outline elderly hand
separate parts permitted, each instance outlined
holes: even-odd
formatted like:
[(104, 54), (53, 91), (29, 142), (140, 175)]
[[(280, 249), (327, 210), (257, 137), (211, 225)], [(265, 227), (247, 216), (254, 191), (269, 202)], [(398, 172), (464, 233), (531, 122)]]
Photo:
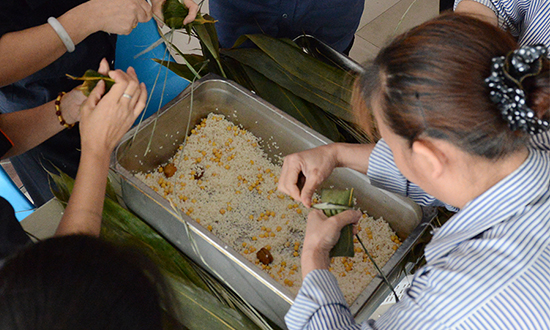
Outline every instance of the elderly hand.
[[(289, 195), (293, 198), (302, 202), (306, 207), (310, 207), (313, 194), (315, 190), (325, 179), (329, 177), (332, 172), (338, 165), (338, 163), (332, 145), (327, 145), (286, 156), (284, 162), (278, 186), (278, 190)], [(302, 189), (300, 190), (299, 186), (300, 172), (306, 178)]]
[(318, 210), (311, 210), (308, 216), (306, 231), (301, 258), (302, 268), (302, 276), (305, 277), (311, 271), (315, 269), (328, 269), (330, 264), (329, 253), (339, 239), (342, 228), (349, 224), (356, 224), (361, 217), (362, 212), (354, 210), (350, 210), (343, 212), (331, 217), (326, 217), (322, 211)]
[(103, 95), (105, 90), (105, 85), (103, 81), (99, 82), (89, 96), (87, 101), (83, 105), (81, 111), (81, 119), (80, 128), (82, 143), (82, 150), (90, 150), (102, 154), (106, 152), (111, 153), (122, 137), (126, 133), (145, 106), (147, 97), (147, 93), (145, 85), (139, 82), (134, 69), (130, 67), (126, 73), (120, 70), (110, 71), (107, 74), (116, 81), (107, 94)]
[[(189, 13), (186, 17), (183, 22), (184, 25), (190, 23), (195, 20), (197, 14), (199, 10), (199, 8), (197, 4), (192, 0), (183, 0), (183, 4), (189, 9)], [(162, 6), (166, 0), (151, 0), (152, 2), (153, 13), (159, 18), (157, 19), (163, 20)], [(162, 24), (164, 23), (162, 22), (158, 22)]]
[(83, 4), (88, 6), (90, 24), (97, 24), (96, 30), (116, 34), (128, 34), (141, 22), (146, 22), (150, 20), (152, 16), (152, 7), (144, 0), (91, 0)]

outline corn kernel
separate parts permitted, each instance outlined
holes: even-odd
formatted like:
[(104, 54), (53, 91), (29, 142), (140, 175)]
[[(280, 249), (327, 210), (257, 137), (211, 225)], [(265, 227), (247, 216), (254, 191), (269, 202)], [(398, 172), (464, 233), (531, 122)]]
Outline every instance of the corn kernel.
[(254, 161), (252, 160), (250, 160), (250, 162), (253, 166), (254, 165)]
[(295, 273), (295, 271), (291, 270), (289, 271), (289, 275), (294, 275)]
[(219, 213), (220, 211), (220, 215), (221, 213), (222, 215), (226, 213), (226, 210), (224, 209), (220, 209)]
[(286, 265), (286, 261), (282, 261), (281, 264), (282, 267), (285, 267)]
[(229, 165), (225, 165), (225, 169), (229, 170), (230, 168), (230, 166)]
[(265, 236), (262, 232), (259, 236), (261, 238), (265, 238)]
[(249, 254), (249, 250), (247, 249), (245, 249), (244, 252), (244, 254)]
[(194, 208), (191, 207), (187, 210), (191, 213), (194, 211)]
[(282, 227), (281, 226), (277, 226), (276, 231), (277, 229), (277, 233), (278, 232), (282, 230)]
[(346, 273), (345, 272), (341, 272), (340, 275), (340, 277), (345, 277), (346, 275)]
[(213, 227), (210, 225), (208, 225), (207, 228), (209, 231), (212, 231)]
[(271, 246), (270, 245), (266, 245), (265, 247), (269, 252), (271, 250)]
[(276, 236), (275, 233), (271, 232), (269, 235), (271, 236), (269, 237), (275, 237)]
[(298, 266), (297, 265), (293, 265), (291, 268), (291, 270), (297, 270)]
[(257, 239), (256, 235), (255, 237), (254, 235), (252, 238), (253, 241), (256, 241)]
[(293, 255), (294, 257), (298, 257), (299, 255), (299, 253), (298, 252), (294, 252)]
[(302, 212), (302, 210), (300, 209), (296, 209), (296, 212), (299, 214), (303, 213)]
[(245, 243), (244, 241), (242, 244), (242, 247), (246, 247), (247, 245), (246, 241)]

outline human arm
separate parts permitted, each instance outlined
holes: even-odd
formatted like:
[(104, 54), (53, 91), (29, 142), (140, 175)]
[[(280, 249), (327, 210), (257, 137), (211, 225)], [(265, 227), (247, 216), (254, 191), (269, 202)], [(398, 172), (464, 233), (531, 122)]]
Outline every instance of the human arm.
[[(78, 233), (99, 236), (101, 220), (110, 156), (118, 142), (127, 131), (145, 106), (147, 95), (144, 83), (139, 84), (134, 69), (130, 67), (126, 73), (119, 70), (109, 72), (109, 76), (115, 80), (115, 84), (107, 94), (102, 97), (105, 87), (104, 83), (100, 82), (92, 92), (82, 108), (80, 128), (82, 144), (82, 150), (80, 163), (76, 178), (74, 187), (65, 212), (57, 229), (56, 235), (65, 235)], [(124, 94), (132, 96), (131, 98), (125, 97)]]
[[(183, 22), (184, 25), (190, 23), (195, 19), (199, 9), (198, 5), (192, 0), (183, 0), (183, 4), (189, 9), (189, 14), (185, 18)], [(151, 0), (152, 4), (153, 13), (157, 18), (161, 20), (163, 19), (162, 6), (166, 0)]]
[[(47, 22), (43, 24), (24, 30), (5, 33), (0, 38), (0, 83), (0, 87), (8, 85), (28, 76), (49, 65), (63, 55), (67, 50), (64, 44), (53, 28)], [(92, 34), (99, 31), (118, 34), (129, 34), (137, 23), (148, 21), (151, 17), (151, 6), (142, 0), (90, 0), (74, 8), (57, 18), (68, 34), (76, 45)]]
[[(59, 132), (65, 128), (61, 125), (56, 115), (54, 100), (45, 104), (35, 108), (0, 115), (0, 128), (13, 143), (13, 147), (4, 155), (1, 158), (3, 159), (18, 155), (33, 148)], [(60, 106), (63, 117), (68, 124), (72, 124), (79, 121), (79, 107), (86, 98), (80, 90), (74, 89), (62, 98)]]
[[(457, 3), (454, 11), (458, 13), (469, 14), (477, 16), (481, 19), (486, 21), (498, 27), (498, 20), (497, 16), (493, 10), (490, 7), (486, 6), (491, 4), (488, 1), (486, 5), (477, 1), (471, 0), (463, 0)], [(481, 0), (486, 1), (488, 0)]]
[[(284, 162), (278, 186), (279, 190), (302, 202), (306, 207), (310, 207), (313, 194), (315, 190), (332, 172), (337, 167), (345, 167), (353, 169), (363, 173), (367, 173), (369, 158), (375, 144), (357, 144), (334, 143), (286, 156)], [(301, 191), (298, 184), (301, 172), (305, 178), (305, 182)]]

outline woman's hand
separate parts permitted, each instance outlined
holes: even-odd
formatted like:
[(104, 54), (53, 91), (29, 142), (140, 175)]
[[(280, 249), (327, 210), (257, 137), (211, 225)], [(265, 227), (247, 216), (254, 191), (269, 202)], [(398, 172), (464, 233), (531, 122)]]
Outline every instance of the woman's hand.
[(319, 210), (311, 210), (308, 217), (306, 231), (301, 258), (302, 268), (302, 273), (303, 279), (311, 271), (315, 269), (328, 269), (330, 264), (329, 253), (339, 239), (342, 228), (349, 224), (355, 224), (359, 221), (362, 212), (354, 210), (349, 210), (328, 218)]
[[(185, 18), (183, 22), (184, 25), (190, 23), (195, 20), (197, 14), (199, 10), (198, 5), (192, 0), (183, 0), (183, 4), (189, 9), (189, 14)], [(163, 20), (162, 6), (166, 0), (152, 0), (152, 9), (154, 13), (158, 19)], [(164, 24), (162, 21), (158, 23)]]
[(105, 85), (102, 80), (98, 83), (82, 107), (80, 128), (83, 150), (92, 150), (100, 154), (111, 153), (122, 137), (126, 133), (145, 106), (147, 97), (146, 87), (143, 83), (139, 83), (134, 69), (130, 67), (125, 74), (122, 70), (109, 71), (108, 75), (115, 80), (115, 83), (107, 94), (103, 96), (105, 89)]
[(128, 34), (141, 22), (146, 22), (150, 20), (152, 16), (152, 7), (144, 0), (92, 0), (83, 4), (87, 15), (86, 19), (90, 21), (89, 24), (95, 25), (95, 30), (115, 34)]
[[(278, 186), (278, 190), (289, 195), (293, 198), (302, 202), (306, 207), (310, 207), (313, 194), (315, 190), (332, 172), (338, 165), (334, 150), (337, 144), (332, 144), (285, 156), (284, 162)], [(305, 179), (302, 190), (299, 186), (303, 183), (298, 181)]]
[(80, 121), (80, 109), (83, 103), (87, 99), (85, 95), (77, 87), (65, 94), (61, 100), (60, 108), (62, 112), (62, 115), (67, 124), (73, 124)]

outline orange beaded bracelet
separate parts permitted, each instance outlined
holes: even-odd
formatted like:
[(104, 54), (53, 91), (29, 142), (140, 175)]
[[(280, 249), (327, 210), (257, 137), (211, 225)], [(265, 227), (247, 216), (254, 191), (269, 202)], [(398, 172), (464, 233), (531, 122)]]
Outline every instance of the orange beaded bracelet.
[(56, 114), (61, 125), (65, 127), (70, 129), (70, 128), (74, 127), (75, 124), (67, 124), (62, 115), (60, 105), (62, 97), (67, 93), (63, 92), (60, 92), (58, 95), (58, 96), (55, 101), (55, 104)]

